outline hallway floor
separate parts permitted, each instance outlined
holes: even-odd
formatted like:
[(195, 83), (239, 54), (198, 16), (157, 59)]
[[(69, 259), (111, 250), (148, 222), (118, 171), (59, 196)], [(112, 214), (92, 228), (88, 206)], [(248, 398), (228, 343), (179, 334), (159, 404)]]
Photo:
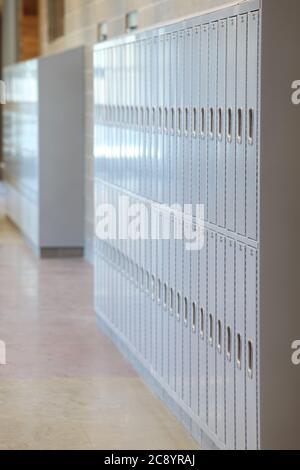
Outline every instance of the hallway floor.
[(92, 268), (82, 260), (37, 260), (25, 244), (12, 224), (0, 215), (0, 340), (5, 341), (7, 349), (7, 366), (0, 366), (0, 450), (9, 449), (130, 449), (196, 449), (195, 444), (163, 405), (149, 390), (112, 344), (97, 329), (93, 309)]

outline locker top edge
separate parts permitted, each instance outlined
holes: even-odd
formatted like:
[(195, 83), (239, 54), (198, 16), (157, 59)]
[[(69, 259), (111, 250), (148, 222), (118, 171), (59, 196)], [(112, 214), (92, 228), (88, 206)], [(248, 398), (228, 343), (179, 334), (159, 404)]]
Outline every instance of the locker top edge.
[(94, 48), (94, 52), (104, 49), (113, 47), (124, 44), (129, 44), (138, 40), (143, 40), (164, 34), (172, 33), (203, 25), (204, 24), (229, 18), (238, 15), (261, 9), (261, 0), (242, 0), (239, 2), (234, 2), (230, 4), (223, 5), (214, 9), (207, 10), (200, 13), (196, 13), (191, 16), (189, 16), (172, 20), (166, 23), (159, 23), (151, 26), (145, 29), (136, 31), (136, 32), (115, 37), (107, 41), (95, 44)]

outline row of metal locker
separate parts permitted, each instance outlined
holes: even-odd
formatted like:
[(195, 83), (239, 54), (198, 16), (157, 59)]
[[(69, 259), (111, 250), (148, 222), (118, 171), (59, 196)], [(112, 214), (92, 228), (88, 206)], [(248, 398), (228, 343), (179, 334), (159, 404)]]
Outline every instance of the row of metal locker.
[(96, 176), (116, 185), (154, 201), (167, 204), (204, 204), (204, 221), (257, 241), (258, 225), (258, 161), (259, 95), (258, 88), (259, 66), (259, 11), (243, 14), (170, 32), (156, 30), (141, 34), (132, 39), (95, 51), (95, 142)]
[[(257, 250), (210, 230), (204, 229), (204, 247), (199, 251), (186, 251), (185, 240), (96, 240), (96, 311), (108, 322), (143, 361), (147, 368), (185, 404), (196, 417), (229, 448), (257, 448), (257, 261)], [(103, 183), (99, 180), (96, 199), (99, 203), (112, 202), (120, 196), (114, 189), (104, 190)]]

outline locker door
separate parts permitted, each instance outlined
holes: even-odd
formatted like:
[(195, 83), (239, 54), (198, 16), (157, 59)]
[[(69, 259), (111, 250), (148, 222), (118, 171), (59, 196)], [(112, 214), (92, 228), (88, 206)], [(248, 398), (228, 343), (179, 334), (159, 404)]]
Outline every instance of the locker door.
[[(157, 339), (157, 357), (158, 373), (161, 378), (165, 377), (164, 376), (164, 324), (164, 314), (165, 314), (163, 301), (164, 269), (164, 244), (161, 238), (158, 242), (157, 271), (157, 290), (158, 312)], [(159, 225), (160, 229), (159, 233), (162, 233), (162, 227), (164, 222), (163, 217), (163, 213), (161, 209), (159, 211)]]
[[(153, 277), (152, 260), (151, 256), (152, 254), (152, 250), (151, 241), (149, 237), (146, 242), (146, 268), (149, 273), (151, 278), (150, 289), (147, 296), (147, 302), (145, 311), (146, 319), (145, 325), (146, 327), (146, 358), (149, 365), (151, 364), (152, 360), (152, 294), (155, 289), (155, 280)], [(150, 211), (150, 206), (151, 202), (147, 201), (147, 213), (151, 212)]]
[(139, 130), (138, 121), (139, 99), (139, 41), (135, 41), (133, 44), (134, 49), (133, 56), (133, 64), (134, 86), (134, 114), (133, 118), (134, 124), (134, 143), (133, 145), (134, 161), (133, 190), (134, 193), (137, 194), (139, 193), (139, 186), (138, 182), (139, 172)]
[(228, 19), (227, 26), (227, 120), (227, 134), (226, 157), (227, 161), (226, 168), (226, 228), (231, 231), (236, 231), (235, 210), (235, 204), (236, 188), (235, 184), (236, 172), (236, 115), (235, 111), (236, 107), (236, 54), (237, 32), (237, 17)]
[(196, 209), (196, 205), (198, 205), (200, 200), (200, 187), (199, 183), (200, 167), (200, 161), (199, 157), (200, 147), (200, 143), (199, 139), (200, 133), (199, 121), (200, 115), (199, 108), (200, 110), (200, 73), (201, 69), (200, 56), (200, 39), (201, 31), (200, 27), (193, 28), (193, 40), (192, 63), (192, 101), (191, 105), (192, 149), (192, 168), (191, 175), (192, 193), (193, 215), (195, 217), (197, 216)]
[(145, 148), (146, 156), (145, 154), (146, 164), (146, 173), (145, 177), (146, 181), (145, 196), (151, 200), (151, 192), (152, 184), (151, 180), (152, 176), (152, 169), (151, 162), (152, 164), (151, 155), (151, 139), (152, 135), (151, 130), (151, 123), (152, 87), (152, 80), (150, 80), (151, 74), (151, 63), (152, 43), (151, 39), (147, 39), (146, 44), (146, 96), (145, 121), (145, 126), (146, 132), (145, 136), (146, 140)]
[(208, 167), (208, 214), (210, 223), (216, 224), (216, 216), (217, 212), (216, 199), (216, 181), (217, 177), (216, 146), (216, 137), (217, 119), (216, 115), (217, 101), (217, 80), (218, 58), (218, 52), (217, 48), (218, 44), (218, 23), (215, 22), (209, 25), (209, 104), (208, 111), (209, 119), (208, 117), (209, 125), (209, 144)]
[[(152, 288), (152, 295), (151, 299), (152, 303), (152, 360), (153, 370), (157, 372), (157, 362), (158, 358), (157, 351), (157, 334), (158, 320), (159, 316), (158, 316), (157, 293), (157, 251), (158, 241), (154, 238), (152, 238), (151, 243), (151, 254), (152, 274), (155, 280), (155, 284)], [(156, 223), (151, 216), (151, 234), (153, 230)], [(152, 212), (153, 210), (153, 203), (152, 205)]]
[(184, 161), (183, 170), (184, 200), (184, 204), (191, 204), (192, 200), (191, 175), (192, 166), (191, 141), (191, 103), (192, 95), (191, 97), (192, 88), (191, 90), (192, 82), (192, 29), (187, 29), (184, 34), (185, 38), (184, 64), (183, 99), (183, 121), (184, 143), (184, 155), (183, 157)]
[(163, 204), (169, 204), (170, 196), (170, 155), (169, 151), (170, 141), (169, 122), (170, 104), (170, 89), (171, 51), (171, 38), (170, 34), (166, 34), (164, 38), (164, 73), (163, 77), (164, 81), (164, 97), (163, 120), (164, 135), (163, 148), (164, 148), (163, 155), (163, 177), (164, 181), (163, 186)]
[(259, 119), (258, 110), (258, 84), (259, 60), (258, 56), (259, 46), (259, 20), (260, 22), (259, 12), (249, 13), (248, 24), (248, 72), (247, 76), (249, 85), (247, 88), (247, 102), (248, 106), (247, 117), (247, 236), (257, 241), (258, 231), (258, 202), (257, 195), (258, 183), (257, 179), (258, 159), (258, 123)]
[(245, 375), (246, 357), (246, 351), (245, 344), (246, 340), (245, 335), (246, 324), (245, 319), (245, 275), (246, 249), (244, 245), (238, 243), (236, 249), (236, 334), (235, 338), (236, 346), (235, 345), (236, 353), (235, 361), (236, 363), (236, 447), (239, 451), (245, 449), (246, 443), (246, 423), (245, 419), (246, 405)]
[(153, 320), (154, 324), (153, 335), (153, 348), (154, 370), (158, 375), (159, 365), (159, 359), (161, 359), (161, 350), (159, 346), (161, 337), (161, 326), (160, 322), (161, 318), (160, 311), (160, 307), (158, 299), (159, 295), (160, 295), (158, 282), (159, 278), (159, 256), (160, 252), (159, 247), (160, 242), (157, 237), (157, 232), (159, 225), (159, 213), (156, 208), (157, 206), (153, 205), (152, 208), (151, 229), (151, 233), (154, 234), (152, 238), (152, 251), (153, 275), (155, 279), (155, 288), (153, 292), (152, 298), (153, 308)]
[(236, 228), (238, 233), (242, 235), (246, 235), (246, 129), (245, 125), (246, 121), (246, 86), (247, 64), (247, 14), (238, 17), (237, 34), (237, 108), (236, 112), (237, 128), (237, 149), (236, 172)]
[(141, 160), (140, 171), (140, 185), (141, 195), (145, 197), (146, 179), (146, 149), (145, 126), (145, 118), (146, 96), (146, 83), (147, 79), (146, 74), (146, 42), (144, 39), (141, 41), (140, 58), (140, 71), (141, 75), (140, 102), (140, 114), (139, 118), (140, 124), (140, 156)]
[(199, 255), (200, 257), (199, 251), (192, 251), (191, 254), (191, 408), (197, 417), (199, 413), (199, 342), (200, 338), (199, 319), (199, 302), (200, 298), (199, 293)]
[(226, 239), (226, 269), (225, 282), (226, 300), (225, 304), (226, 316), (226, 334), (225, 338), (226, 360), (226, 386), (225, 390), (226, 396), (226, 444), (227, 448), (232, 450), (235, 449), (235, 368), (235, 349), (234, 345), (235, 331), (235, 242), (230, 239)]
[(218, 236), (217, 239), (217, 307), (216, 330), (217, 352), (217, 371), (216, 375), (217, 379), (217, 433), (220, 440), (225, 443), (225, 329), (224, 331), (225, 323), (225, 240), (223, 236)]
[(225, 193), (226, 155), (226, 132), (225, 128), (226, 112), (226, 64), (227, 42), (227, 24), (226, 20), (220, 20), (218, 26), (218, 98), (217, 121), (217, 224), (221, 227), (225, 227), (225, 205), (226, 200)]
[(140, 313), (140, 318), (141, 326), (140, 324), (141, 339), (141, 354), (143, 359), (147, 358), (146, 357), (146, 334), (147, 322), (146, 324), (147, 305), (149, 296), (151, 288), (151, 274), (149, 270), (149, 266), (147, 265), (146, 250), (147, 250), (146, 241), (142, 239), (141, 244), (141, 254), (140, 252), (141, 260), (141, 264), (144, 268), (145, 284), (144, 290), (142, 292), (141, 304)]
[(164, 162), (164, 134), (163, 129), (164, 91), (164, 75), (165, 71), (164, 62), (164, 35), (159, 36), (159, 67), (158, 78), (159, 76), (158, 85), (158, 94), (159, 98), (158, 103), (158, 202), (162, 203), (164, 196), (164, 182), (163, 178)]
[(207, 348), (208, 354), (207, 358), (208, 362), (208, 425), (214, 433), (216, 430), (216, 234), (213, 232), (208, 232), (208, 283), (207, 287), (208, 295), (208, 302), (207, 333), (208, 331), (207, 340)]
[(207, 166), (208, 162), (207, 159), (208, 155), (207, 140), (208, 116), (208, 72), (209, 68), (208, 66), (209, 62), (208, 53), (209, 44), (208, 40), (209, 36), (209, 27), (208, 24), (201, 26), (201, 72), (200, 95), (200, 138), (201, 136), (200, 145), (200, 204), (204, 205), (204, 219), (208, 220), (207, 188), (207, 183), (208, 171)]
[[(176, 391), (179, 398), (182, 398), (183, 390), (183, 322), (183, 314), (182, 316), (183, 308), (182, 306), (183, 302), (182, 298), (183, 286), (183, 244), (182, 240), (176, 240), (176, 258), (175, 256), (176, 262)], [(183, 230), (181, 217), (180, 219), (179, 215), (176, 219), (177, 228), (176, 226), (176, 231)]]
[(247, 323), (246, 332), (247, 330), (246, 361), (247, 365), (246, 374), (246, 393), (247, 401), (246, 405), (247, 421), (247, 450), (256, 450), (259, 448), (258, 439), (258, 413), (257, 390), (257, 353), (258, 349), (257, 340), (257, 325), (258, 321), (257, 298), (257, 251), (247, 246), (247, 259), (246, 263), (247, 269), (246, 280), (247, 284), (246, 295), (246, 317)]
[(184, 57), (184, 32), (179, 30), (178, 35), (178, 50), (177, 73), (177, 100), (176, 98), (177, 106), (176, 118), (177, 140), (177, 147), (176, 160), (177, 164), (176, 173), (176, 203), (183, 206), (184, 200), (183, 170), (184, 166), (183, 139), (184, 139), (183, 126), (183, 85), (184, 75), (183, 71)]
[(158, 71), (158, 38), (155, 34), (152, 41), (152, 60), (151, 64), (152, 70), (152, 108), (151, 112), (152, 128), (152, 138), (151, 142), (152, 150), (152, 200), (157, 201), (158, 194), (157, 196), (158, 187), (157, 182), (158, 171), (157, 142), (157, 135), (158, 95), (158, 82), (159, 78)]
[(207, 252), (208, 242), (207, 244), (208, 237), (207, 230), (204, 233), (204, 245), (199, 254), (199, 330), (200, 334), (199, 355), (199, 409), (199, 414), (202, 423), (207, 423), (207, 351), (206, 347), (207, 329), (206, 327), (207, 323), (206, 319), (208, 315), (207, 312)]
[(117, 145), (116, 147), (117, 137), (117, 124), (116, 119), (117, 99), (116, 66), (116, 46), (111, 49), (111, 76), (112, 80), (111, 84), (112, 102), (112, 135), (111, 158), (111, 184), (115, 184), (116, 167)]
[[(135, 103), (134, 99), (135, 93), (134, 85), (135, 87), (134, 74), (134, 43), (130, 41), (129, 48), (129, 54), (128, 58), (129, 64), (129, 89), (130, 93), (129, 98), (130, 102), (129, 103), (129, 121), (130, 137), (128, 149), (129, 159), (129, 187), (130, 191), (134, 192), (135, 165), (134, 144), (135, 144), (134, 137), (135, 132), (134, 117), (134, 107)], [(114, 145), (115, 140), (112, 144)]]
[(171, 35), (171, 69), (170, 92), (170, 114), (169, 118), (170, 136), (170, 204), (174, 204), (176, 201), (176, 122), (177, 94), (177, 31)]
[(171, 234), (169, 250), (170, 250), (168, 285), (169, 287), (169, 384), (171, 389), (175, 391), (176, 387), (176, 344), (176, 288), (175, 290), (176, 282), (176, 272), (175, 274), (176, 266), (176, 248), (174, 234), (175, 225), (174, 214), (171, 218)]
[[(183, 399), (187, 406), (190, 406), (191, 394), (191, 252), (186, 249), (185, 239), (183, 242)], [(190, 220), (184, 220), (186, 233), (190, 233), (191, 229), (191, 224)]]

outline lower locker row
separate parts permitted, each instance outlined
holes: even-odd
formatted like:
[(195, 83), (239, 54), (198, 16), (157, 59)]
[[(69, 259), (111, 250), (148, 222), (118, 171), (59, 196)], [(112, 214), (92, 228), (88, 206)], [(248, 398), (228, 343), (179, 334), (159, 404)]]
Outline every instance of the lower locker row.
[(210, 231), (206, 231), (204, 248), (197, 252), (186, 252), (182, 241), (148, 241), (148, 250), (143, 248), (142, 242), (136, 243), (136, 250), (126, 250), (124, 241), (101, 241), (96, 238), (96, 310), (117, 332), (162, 384), (174, 393), (208, 431), (229, 449), (254, 449), (258, 448), (257, 351), (257, 250)]

